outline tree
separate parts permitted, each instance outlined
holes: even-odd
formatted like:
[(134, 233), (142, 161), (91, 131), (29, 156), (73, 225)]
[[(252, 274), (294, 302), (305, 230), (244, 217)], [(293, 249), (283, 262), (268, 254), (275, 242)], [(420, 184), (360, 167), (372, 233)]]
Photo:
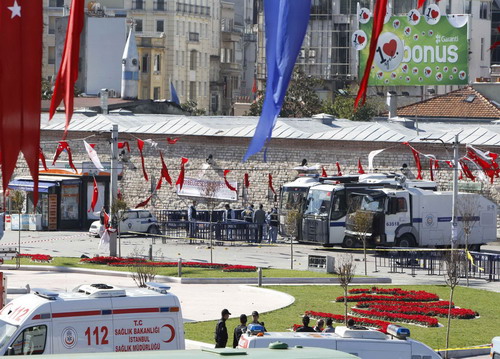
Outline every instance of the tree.
[(297, 209), (292, 209), (287, 212), (285, 219), (285, 223), (284, 223), (286, 235), (290, 238), (291, 260), (291, 268), (293, 271), (293, 241), (298, 235), (299, 226), (299, 222), (302, 217), (300, 213)]
[[(454, 291), (456, 287), (460, 281), (461, 272), (461, 268), (463, 264), (463, 258), (459, 250), (450, 249), (452, 250), (444, 257), (444, 263), (446, 267), (444, 275), (446, 283), (450, 288), (449, 304), (448, 309), (447, 321), (446, 342), (446, 349), (450, 348), (449, 347), (449, 338), (450, 334), (452, 301), (453, 301)], [(448, 350), (445, 353), (445, 358), (448, 358)]]
[(52, 88), (52, 84), (46, 79), (42, 78), (41, 91), (41, 99), (44, 100), (50, 100), (52, 97), (53, 92)]
[(117, 229), (118, 239), (118, 256), (121, 257), (121, 235), (119, 223), (127, 218), (127, 211), (129, 207), (125, 200), (119, 199), (114, 199), (111, 209), (111, 223), (112, 227)]
[(354, 107), (355, 98), (358, 90), (357, 86), (349, 86), (341, 92), (343, 93), (336, 96), (333, 102), (327, 102), (323, 105), (322, 112), (330, 114), (338, 118), (346, 118), (352, 121), (369, 121), (376, 115), (380, 113), (383, 108), (383, 101), (379, 98), (368, 97), (366, 103), (358, 107), (357, 111)]
[(347, 327), (348, 300), (347, 302), (348, 292), (348, 287), (354, 276), (355, 267), (352, 255), (345, 255), (340, 257), (338, 261), (338, 265), (336, 266), (335, 270), (339, 279), (339, 285), (343, 288), (344, 292), (345, 324)]
[(19, 256), (21, 252), (21, 213), (23, 209), (25, 197), (22, 191), (16, 190), (10, 192), (10, 197), (11, 209), (12, 211), (17, 213), (18, 215), (18, 226), (19, 224), (18, 233), (18, 261), (16, 264), (19, 268), (19, 262), (20, 258)]
[(371, 212), (359, 209), (358, 210), (348, 215), (348, 219), (350, 230), (355, 233), (358, 240), (363, 244), (364, 264), (364, 274), (367, 275), (367, 236), (368, 232), (372, 229), (373, 215)]
[(197, 106), (198, 106), (197, 102), (193, 101), (194, 100), (190, 100), (186, 102), (182, 104), (181, 103), (181, 108), (185, 111), (190, 113), (193, 116), (202, 116), (206, 114), (206, 113), (205, 109), (198, 109)]
[[(282, 108), (279, 117), (310, 117), (313, 115), (321, 112), (321, 101), (315, 91), (315, 89), (321, 86), (322, 80), (308, 76), (302, 71), (296, 67), (293, 72), (291, 80), (285, 96)], [(249, 116), (260, 116), (265, 96), (265, 91), (257, 91), (258, 99), (250, 107)]]
[[(462, 221), (463, 230), (465, 238), (464, 245), (466, 254), (468, 253), (469, 247), (469, 238), (476, 223), (479, 218), (477, 214), (479, 208), (479, 204), (478, 197), (473, 194), (460, 194), (458, 200), (458, 205), (457, 207), (459, 216), (461, 217)], [(466, 282), (467, 288), (469, 285), (469, 273), (468, 266), (465, 267)]]

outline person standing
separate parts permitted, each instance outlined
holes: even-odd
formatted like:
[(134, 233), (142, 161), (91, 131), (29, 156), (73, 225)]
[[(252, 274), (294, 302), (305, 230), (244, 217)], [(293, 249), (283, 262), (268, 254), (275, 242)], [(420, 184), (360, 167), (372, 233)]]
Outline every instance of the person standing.
[(245, 314), (241, 314), (240, 317), (240, 325), (239, 325), (234, 329), (233, 342), (233, 348), (237, 348), (239, 340), (241, 336), (247, 329), (247, 315)]
[(314, 328), (313, 328), (309, 326), (310, 320), (309, 316), (305, 315), (304, 315), (302, 319), (302, 323), (303, 325), (301, 327), (297, 328), (296, 332), (315, 332)]
[(257, 231), (257, 236), (256, 241), (257, 243), (261, 243), (263, 236), (263, 231), (266, 220), (266, 214), (264, 210), (263, 209), (263, 204), (259, 204), (259, 209), (254, 212), (253, 218), (253, 222), (257, 224), (258, 224)]
[(189, 232), (189, 237), (192, 238), (195, 236), (196, 228), (197, 212), (196, 208), (197, 204), (197, 200), (193, 200), (192, 204), (188, 209)]
[(231, 241), (233, 240), (233, 229), (230, 229), (231, 224), (228, 223), (231, 222), (235, 219), (235, 214), (230, 205), (228, 204), (225, 205), (224, 218), (224, 222), (226, 222), (227, 234), (227, 239)]
[(269, 243), (276, 243), (277, 241), (278, 230), (279, 224), (279, 218), (278, 211), (277, 207), (273, 207), (270, 214), (268, 215), (269, 231)]
[(253, 219), (254, 212), (253, 209), (252, 205), (249, 205), (243, 212), (243, 220), (244, 218), (245, 222), (252, 223)]
[(228, 334), (226, 324), (226, 322), (231, 314), (228, 310), (229, 309), (223, 309), (221, 312), (221, 319), (219, 319), (216, 325), (215, 332), (215, 348), (225, 348), (228, 340)]

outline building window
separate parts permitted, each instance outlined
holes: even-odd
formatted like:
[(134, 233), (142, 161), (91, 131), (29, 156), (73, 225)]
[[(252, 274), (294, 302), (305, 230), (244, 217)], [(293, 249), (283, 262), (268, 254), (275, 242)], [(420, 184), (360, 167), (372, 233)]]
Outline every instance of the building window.
[(53, 46), (49, 46), (48, 49), (48, 64), (55, 64), (55, 47)]
[(176, 50), (175, 55), (175, 65), (178, 66), (179, 64), (179, 52), (180, 51)]
[(64, 0), (49, 0), (49, 7), (63, 7), (64, 5)]
[(487, 2), (481, 2), (480, 5), (480, 19), (489, 19), (489, 3)]
[(196, 82), (194, 81), (192, 81), (188, 84), (190, 85), (189, 92), (189, 99), (192, 101), (196, 101)]
[(181, 53), (181, 66), (184, 66), (185, 64), (185, 53), (183, 50)]
[(143, 30), (143, 23), (142, 19), (135, 19), (135, 31), (138, 32), (142, 32)]
[(161, 71), (161, 56), (160, 54), (156, 54), (154, 57), (154, 64), (153, 71), (156, 73)]
[(156, 23), (156, 32), (164, 32), (164, 20), (157, 20)]
[(160, 98), (160, 87), (154, 87), (153, 91), (154, 91), (153, 97), (154, 95), (154, 100), (159, 100)]
[(182, 80), (181, 83), (181, 96), (184, 96), (184, 80)]
[(148, 73), (149, 69), (149, 57), (148, 55), (144, 55), (142, 58), (142, 70), (141, 68), (142, 73)]
[(160, 11), (164, 11), (165, 9), (165, 1), (163, 0), (156, 0), (155, 3), (155, 8), (153, 9)]
[(483, 61), (484, 61), (484, 38), (481, 38), (480, 45), (480, 60)]
[(218, 104), (218, 95), (216, 93), (212, 93), (211, 96), (211, 106), (212, 114), (216, 114), (218, 110), (219, 105)]
[(471, 14), (472, 12), (472, 0), (466, 0), (464, 4), (464, 14)]
[(132, 9), (137, 10), (143, 10), (144, 8), (144, 0), (133, 0), (132, 3)]
[(199, 33), (195, 32), (189, 32), (189, 41), (195, 42), (199, 42)]
[(49, 23), (48, 30), (48, 34), (55, 34), (56, 22), (56, 17), (54, 16), (49, 16)]
[(197, 53), (199, 53), (195, 50), (191, 50), (193, 51), (190, 51), (190, 70), (196, 70), (197, 68)]

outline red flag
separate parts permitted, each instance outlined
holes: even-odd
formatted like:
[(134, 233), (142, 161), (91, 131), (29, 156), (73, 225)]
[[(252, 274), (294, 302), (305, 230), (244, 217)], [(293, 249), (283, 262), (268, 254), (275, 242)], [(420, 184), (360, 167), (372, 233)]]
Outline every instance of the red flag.
[(128, 141), (124, 141), (126, 142), (119, 142), (118, 144), (118, 148), (121, 149), (125, 148), (126, 147), (129, 153), (130, 151), (130, 147)]
[(227, 188), (231, 190), (231, 191), (235, 191), (236, 193), (237, 189), (231, 185), (228, 181), (226, 177), (227, 175), (230, 171), (231, 170), (224, 170), (224, 180)]
[(359, 157), (358, 160), (358, 174), (365, 174), (365, 172), (363, 168)]
[[(496, 41), (495, 43), (490, 46), (489, 51), (493, 50), (497, 47), (500, 46), (500, 41)], [(498, 25), (497, 30), (500, 34), (500, 26), (499, 27)]]
[(418, 0), (417, 9), (420, 9), (424, 4), (426, 0)]
[(373, 24), (369, 50), (369, 54), (364, 72), (355, 101), (354, 107), (357, 108), (360, 100), (362, 105), (366, 102), (366, 94), (368, 83), (370, 73), (373, 62), (374, 57), (377, 50), (379, 36), (382, 30), (384, 24), (384, 20), (387, 9), (387, 0), (377, 0), (375, 4), (373, 15)]
[(322, 167), (322, 172), (321, 177), (327, 177), (328, 176), (326, 171), (324, 167)]
[(249, 176), (248, 173), (245, 173), (244, 176), (244, 184), (245, 188), (249, 188), (250, 184), (249, 180)]
[(179, 139), (180, 138), (173, 138), (167, 137), (167, 140), (168, 144), (176, 144)]
[(82, 31), (84, 23), (84, 0), (72, 0), (65, 42), (59, 70), (56, 78), (55, 85), (50, 107), (50, 119), (52, 118), (58, 105), (64, 100), (66, 119), (65, 131), (63, 137), (66, 138), (68, 128), (73, 112), (74, 87), (75, 83), (78, 78), (79, 56), (80, 44), (80, 35)]
[(150, 195), (147, 199), (142, 202), (141, 202), (134, 207), (136, 208), (144, 207), (148, 204), (152, 197), (152, 195)]
[(168, 169), (164, 161), (164, 160), (161, 150), (160, 152), (160, 156), (162, 165), (161, 174), (161, 178), (165, 178), (165, 179), (172, 187), (172, 180), (169, 174)]
[(90, 212), (91, 209), (93, 213), (95, 210), (95, 206), (96, 206), (99, 194), (98, 189), (97, 183), (95, 178), (94, 176), (93, 182), (94, 180), (93, 187), (93, 194), (90, 208), (89, 208), (88, 212)]
[(109, 224), (110, 218), (109, 216), (103, 209), (104, 213), (104, 217), (103, 215), (104, 223), (104, 228), (107, 229), (110, 227), (110, 222)]
[(119, 187), (117, 191), (117, 196), (118, 200), (123, 200), (123, 196)]
[(70, 167), (76, 172), (74, 173), (78, 173), (78, 172), (72, 161), (72, 155), (71, 150), (68, 143), (65, 141), (59, 141), (59, 144), (57, 148), (54, 156), (52, 165), (56, 165), (55, 164), (60, 155), (64, 150), (66, 151), (68, 155), (68, 159)]
[(274, 190), (273, 184), (273, 180), (272, 175), (270, 172), (268, 175), (268, 185), (270, 190), (276, 195), (275, 188)]
[(40, 105), (43, 24), (42, 1), (14, 0), (5, 0), (0, 3), (0, 46), (2, 55), (0, 59), (0, 146), (3, 189), (6, 189), (15, 168), (20, 151), (22, 151), (34, 182), (33, 201), (36, 206), (38, 198), (38, 183), (40, 132), (40, 121), (41, 103)]
[(257, 91), (257, 81), (255, 76), (253, 80), (252, 92), (254, 96), (254, 98), (255, 98)]
[(340, 165), (338, 161), (336, 162), (337, 172), (337, 176), (341, 176), (344, 174), (342, 174)]
[(430, 168), (429, 166), (430, 172), (430, 177), (431, 181), (434, 181), (433, 169), (433, 165), (434, 159), (430, 158), (429, 157), (430, 164), (429, 162)]
[(470, 145), (466, 146), (467, 155), (471, 160), (473, 162), (480, 166), (489, 178), (490, 176), (490, 182), (493, 183), (494, 177), (497, 176), (498, 178), (498, 166), (492, 157), (488, 156), (485, 152), (477, 149)]
[(137, 139), (137, 145), (140, 153), (142, 168), (144, 177), (147, 182), (149, 180), (148, 177), (145, 167), (144, 159), (143, 154), (144, 141)]
[(419, 152), (414, 149), (408, 142), (403, 142), (403, 144), (407, 145), (411, 150), (416, 164), (417, 170), (417, 179), (423, 180), (422, 173), (422, 168), (419, 156)]
[(189, 160), (186, 158), (182, 157), (181, 160), (181, 169), (178, 178), (176, 182), (176, 185), (179, 185), (179, 189), (182, 190), (183, 185), (184, 181), (185, 171), (185, 165)]
[(40, 146), (39, 151), (39, 160), (41, 161), (45, 171), (48, 171), (48, 168), (47, 168), (45, 156), (44, 156), (42, 148)]
[(474, 183), (476, 177), (474, 176), (472, 172), (468, 167), (464, 161), (460, 160), (459, 162), (463, 172), (467, 178), (471, 179)]

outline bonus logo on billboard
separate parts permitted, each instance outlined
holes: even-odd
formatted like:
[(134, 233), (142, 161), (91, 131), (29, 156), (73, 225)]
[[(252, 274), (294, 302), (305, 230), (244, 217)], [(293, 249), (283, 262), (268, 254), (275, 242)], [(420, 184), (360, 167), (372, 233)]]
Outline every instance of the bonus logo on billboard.
[[(468, 76), (468, 15), (443, 15), (437, 5), (431, 4), (421, 13), (416, 9), (411, 10), (406, 16), (393, 16), (385, 24), (379, 38), (369, 80), (369, 85), (454, 85), (467, 84)], [(359, 73), (361, 79), (369, 52), (369, 45), (373, 19), (368, 9), (363, 9), (362, 13), (358, 14), (359, 24), (359, 29), (352, 34), (351, 41), (353, 48), (359, 52)]]

